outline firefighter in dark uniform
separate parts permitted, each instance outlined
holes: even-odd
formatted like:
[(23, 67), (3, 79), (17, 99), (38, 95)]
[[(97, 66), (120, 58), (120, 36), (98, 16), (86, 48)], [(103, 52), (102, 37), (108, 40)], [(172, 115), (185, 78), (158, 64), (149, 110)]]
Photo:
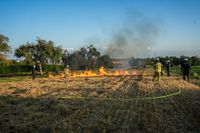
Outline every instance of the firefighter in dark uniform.
[(32, 79), (34, 80), (36, 76), (36, 67), (37, 66), (33, 65), (32, 72)]
[(167, 76), (170, 76), (170, 60), (167, 60), (165, 67), (166, 67), (167, 72)]
[(181, 69), (183, 76), (183, 80), (186, 80), (186, 76), (188, 81), (189, 81), (189, 75), (191, 70), (191, 66), (188, 60), (188, 58), (185, 58), (182, 64), (181, 65)]

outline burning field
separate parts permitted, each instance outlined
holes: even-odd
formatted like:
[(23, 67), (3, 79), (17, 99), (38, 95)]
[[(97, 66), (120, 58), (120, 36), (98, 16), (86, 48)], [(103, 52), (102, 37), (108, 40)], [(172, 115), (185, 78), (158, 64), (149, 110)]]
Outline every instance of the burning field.
[(163, 76), (161, 81), (157, 82), (152, 81), (152, 71), (147, 69), (135, 69), (137, 70), (123, 71), (116, 73), (116, 71), (103, 73), (100, 70), (96, 75), (90, 76), (84, 72), (87, 76), (81, 76), (83, 73), (62, 78), (53, 74), (48, 78), (41, 78), (34, 81), (30, 80), (24, 80), (16, 82), (6, 82), (0, 83), (0, 128), (1, 132), (200, 132), (200, 87), (184, 81), (179, 76), (171, 76), (169, 77)]
[(139, 74), (137, 71), (129, 70), (109, 70), (109, 71), (104, 68), (105, 67), (100, 67), (98, 71), (87, 70), (83, 71), (71, 71), (68, 69), (64, 72), (58, 74), (54, 74), (50, 73), (48, 76), (51, 78), (55, 78), (55, 77), (59, 78), (70, 77), (93, 77), (108, 76), (133, 76)]

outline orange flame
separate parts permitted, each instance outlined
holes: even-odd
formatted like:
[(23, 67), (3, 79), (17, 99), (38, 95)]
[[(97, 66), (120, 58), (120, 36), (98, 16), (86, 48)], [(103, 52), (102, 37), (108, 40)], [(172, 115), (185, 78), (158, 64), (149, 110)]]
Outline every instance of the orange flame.
[(126, 70), (119, 70), (111, 71), (113, 70), (108, 71), (104, 69), (106, 68), (102, 67), (100, 67), (98, 71), (99, 72), (90, 70), (80, 71), (74, 71), (76, 72), (71, 71), (70, 73), (69, 69), (66, 74), (66, 72), (64, 73), (54, 74), (50, 73), (48, 76), (50, 77), (48, 78), (57, 78), (72, 77), (90, 77), (105, 76), (119, 76), (134, 75), (137, 73)]

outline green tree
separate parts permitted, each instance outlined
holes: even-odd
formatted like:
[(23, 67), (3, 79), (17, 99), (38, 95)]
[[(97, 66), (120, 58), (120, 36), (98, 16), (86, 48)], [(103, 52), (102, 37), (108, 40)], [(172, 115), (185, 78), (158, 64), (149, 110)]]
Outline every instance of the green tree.
[(70, 54), (67, 50), (65, 51), (64, 52), (62, 56), (62, 60), (64, 64), (65, 68), (68, 64), (72, 70), (83, 70), (88, 69), (92, 70), (97, 69), (101, 66), (104, 66), (108, 68), (113, 68), (113, 64), (112, 61), (108, 55), (105, 55), (101, 56), (100, 52), (92, 45), (89, 46), (80, 48), (81, 49), (77, 50)]
[(198, 56), (194, 56), (190, 57), (191, 64), (192, 66), (196, 66), (199, 65), (199, 60)]
[(43, 66), (47, 63), (57, 63), (59, 62), (61, 58), (61, 54), (62, 50), (60, 47), (55, 47), (53, 42), (52, 41), (48, 41), (38, 38), (36, 41), (36, 43), (31, 43), (27, 42), (27, 43), (22, 45), (18, 48), (15, 51), (15, 56), (19, 58), (24, 58), (24, 59), (28, 65), (29, 64), (35, 63), (39, 68), (41, 75), (43, 75), (43, 69), (42, 71)]
[(99, 51), (92, 45), (91, 45), (87, 47), (88, 51), (87, 54), (88, 64), (88, 68), (91, 69), (95, 69), (99, 67), (100, 63), (100, 58), (101, 56)]
[(61, 46), (56, 47), (53, 41), (50, 41), (46, 42), (46, 50), (48, 55), (49, 53), (49, 56), (48, 63), (59, 64), (61, 62), (62, 58), (61, 59), (62, 55), (62, 50)]
[(100, 65), (105, 67), (106, 68), (113, 68), (114, 66), (112, 60), (109, 55), (102, 55), (100, 58)]
[(9, 38), (1, 34), (0, 35), (0, 59), (1, 59), (5, 58), (6, 54), (10, 52), (11, 52), (11, 48), (8, 44), (9, 42)]
[(68, 50), (65, 50), (62, 55), (62, 61), (64, 65), (65, 68), (67, 65), (71, 66), (72, 56), (73, 55), (69, 53)]

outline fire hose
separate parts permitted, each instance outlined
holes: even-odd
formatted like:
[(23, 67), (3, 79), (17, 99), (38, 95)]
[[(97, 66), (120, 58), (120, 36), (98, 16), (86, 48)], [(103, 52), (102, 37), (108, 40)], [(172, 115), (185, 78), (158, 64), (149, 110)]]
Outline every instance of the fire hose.
[(76, 96), (72, 96), (58, 97), (60, 99), (73, 99), (88, 100), (97, 100), (112, 101), (127, 101), (142, 100), (150, 100), (163, 99), (178, 95), (182, 93), (181, 89), (179, 88), (178, 87), (178, 91), (173, 93), (168, 94), (159, 96), (147, 97), (141, 97), (125, 98), (100, 98), (88, 97)]

